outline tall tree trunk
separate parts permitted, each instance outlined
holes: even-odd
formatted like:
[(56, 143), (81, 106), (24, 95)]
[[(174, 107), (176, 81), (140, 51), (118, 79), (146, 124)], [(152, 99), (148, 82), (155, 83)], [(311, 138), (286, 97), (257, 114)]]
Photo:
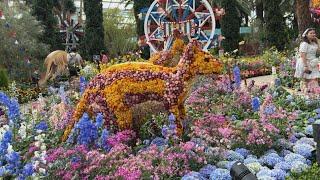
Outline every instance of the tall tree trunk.
[(256, 2), (256, 14), (258, 19), (263, 23), (264, 21), (264, 15), (263, 14), (264, 10), (263, 1), (261, 0), (260, 2)]
[(297, 19), (298, 24), (299, 34), (301, 35), (305, 30), (306, 29), (312, 25), (312, 20), (310, 15), (309, 6), (309, 1), (305, 0), (296, 0), (296, 4), (295, 11)]

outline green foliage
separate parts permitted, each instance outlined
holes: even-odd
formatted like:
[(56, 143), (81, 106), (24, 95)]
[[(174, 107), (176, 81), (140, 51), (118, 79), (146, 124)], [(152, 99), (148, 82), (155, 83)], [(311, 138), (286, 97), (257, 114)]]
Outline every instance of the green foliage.
[(9, 80), (7, 72), (5, 69), (0, 68), (0, 89), (3, 88), (7, 88), (9, 85)]
[(284, 58), (283, 54), (278, 51), (275, 47), (271, 47), (270, 49), (264, 51), (263, 56), (262, 54), (262, 59), (270, 66), (278, 66), (283, 62), (285, 57)]
[(295, 173), (292, 173), (290, 176), (285, 179), (290, 180), (305, 180), (318, 179), (320, 175), (320, 169), (317, 163), (316, 163), (314, 164), (313, 164), (311, 168), (310, 168), (306, 171), (303, 172), (299, 174)]
[[(141, 127), (139, 133), (140, 136), (142, 140), (147, 139), (149, 139), (157, 137), (161, 137), (161, 130), (163, 125), (167, 124), (168, 118), (169, 117), (165, 114), (161, 113), (159, 115), (150, 117), (151, 116), (147, 117), (145, 122)], [(148, 119), (150, 120), (147, 120)]]
[[(126, 52), (134, 50), (135, 46), (136, 46), (135, 35), (135, 30), (133, 25), (131, 24), (122, 24), (125, 20), (123, 16), (121, 14), (121, 10), (117, 8), (115, 9), (109, 9), (104, 12), (104, 21), (103, 25), (105, 30), (104, 35), (105, 33), (105, 43), (108, 48), (109, 56), (112, 57), (117, 57), (118, 55), (126, 53)], [(129, 18), (133, 19), (133, 15)]]
[(226, 52), (230, 52), (236, 49), (238, 49), (238, 45), (240, 38), (240, 23), (241, 19), (239, 17), (239, 12), (237, 8), (237, 4), (236, 1), (232, 0), (223, 0), (222, 3), (222, 7), (225, 9), (226, 13), (223, 17), (221, 23), (221, 29), (222, 35), (226, 38), (223, 42), (222, 44), (225, 51)]
[(54, 16), (52, 9), (53, 9), (54, 5), (52, 0), (34, 0), (31, 6), (32, 8), (32, 13), (35, 17), (36, 15), (37, 20), (41, 22), (41, 23), (44, 27), (44, 34), (39, 38), (41, 42), (45, 43), (50, 45), (50, 49), (51, 51), (61, 49), (63, 49), (62, 46), (60, 37), (57, 24), (57, 20)]
[[(6, 69), (11, 80), (15, 80), (19, 82), (31, 80), (31, 74), (35, 68), (38, 68), (42, 66), (44, 57), (48, 54), (48, 46), (45, 44), (40, 42), (39, 39), (43, 34), (43, 29), (38, 21), (30, 14), (30, 10), (26, 7), (20, 7), (10, 8), (0, 3), (0, 9), (2, 9), (5, 17), (5, 20), (0, 19), (0, 40), (1, 44), (0, 49), (0, 66)], [(30, 63), (25, 59), (30, 58)]]
[(93, 1), (91, 0), (84, 0), (84, 11), (86, 15), (86, 22), (84, 31), (85, 33), (84, 39), (82, 42), (82, 50), (84, 54), (88, 59), (92, 59), (92, 55), (96, 55), (100, 53), (101, 50), (105, 50), (104, 37), (103, 17), (102, 8), (102, 1), (100, 0)]
[(288, 40), (285, 31), (286, 24), (285, 26), (285, 20), (284, 16), (279, 7), (280, 3), (280, 1), (276, 0), (270, 0), (265, 2), (265, 11), (266, 31), (266, 35), (267, 45), (270, 47), (274, 46), (279, 50), (284, 50), (286, 44)]

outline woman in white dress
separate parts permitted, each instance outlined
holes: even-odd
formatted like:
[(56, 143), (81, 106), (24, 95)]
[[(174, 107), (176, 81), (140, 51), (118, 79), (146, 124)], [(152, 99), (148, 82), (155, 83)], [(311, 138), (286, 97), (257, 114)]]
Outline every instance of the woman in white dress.
[(316, 36), (316, 32), (314, 28), (309, 28), (305, 30), (306, 31), (302, 34), (303, 40), (303, 41), (300, 45), (299, 51), (300, 57), (297, 61), (296, 66), (295, 77), (297, 78), (301, 78), (300, 85), (301, 91), (306, 92), (310, 91), (309, 92), (313, 89), (318, 87), (318, 78), (320, 78), (320, 74), (318, 65), (319, 61), (319, 60), (316, 56), (317, 50), (319, 49), (318, 40)]

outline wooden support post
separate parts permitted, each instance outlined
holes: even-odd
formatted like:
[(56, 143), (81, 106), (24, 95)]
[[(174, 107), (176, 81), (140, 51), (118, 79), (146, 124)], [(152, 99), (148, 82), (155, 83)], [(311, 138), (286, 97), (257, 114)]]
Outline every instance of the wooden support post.
[(320, 124), (313, 124), (313, 133), (314, 139), (317, 144), (316, 149), (316, 155), (317, 163), (320, 164)]

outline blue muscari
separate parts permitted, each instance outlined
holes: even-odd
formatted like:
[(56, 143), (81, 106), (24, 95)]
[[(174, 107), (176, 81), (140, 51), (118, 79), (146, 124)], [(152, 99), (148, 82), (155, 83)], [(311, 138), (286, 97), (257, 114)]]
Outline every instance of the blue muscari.
[(19, 119), (20, 115), (19, 104), (17, 100), (12, 98), (11, 100), (7, 95), (2, 92), (0, 92), (0, 104), (2, 104), (8, 108), (8, 112), (9, 124), (11, 126), (15, 124)]
[(239, 88), (241, 84), (241, 79), (240, 68), (237, 66), (235, 66), (233, 70), (234, 79), (236, 87)]
[(260, 101), (258, 97), (254, 97), (252, 100), (252, 103), (251, 103), (253, 111), (257, 112), (258, 110), (259, 112), (260, 106)]

